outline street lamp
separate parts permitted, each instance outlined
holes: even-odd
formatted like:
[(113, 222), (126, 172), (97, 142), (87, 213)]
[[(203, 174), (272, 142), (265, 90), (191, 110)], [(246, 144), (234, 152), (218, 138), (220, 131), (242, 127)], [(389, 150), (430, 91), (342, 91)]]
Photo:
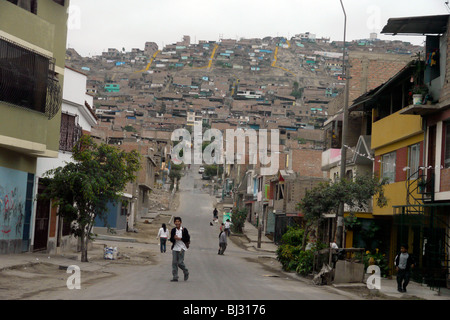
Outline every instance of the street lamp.
[[(344, 6), (341, 0), (340, 1), (341, 5), (344, 15), (344, 32), (343, 55), (343, 64), (342, 68), (346, 83), (345, 86), (344, 100), (343, 113), (342, 134), (341, 141), (341, 154), (340, 175), (339, 179), (344, 179), (346, 171), (346, 139), (348, 127), (348, 110), (349, 88), (349, 69), (346, 65), (346, 30), (347, 18)], [(343, 243), (342, 239), (343, 235), (344, 215), (344, 203), (341, 201), (339, 205), (337, 217), (336, 243), (340, 249), (343, 247)]]

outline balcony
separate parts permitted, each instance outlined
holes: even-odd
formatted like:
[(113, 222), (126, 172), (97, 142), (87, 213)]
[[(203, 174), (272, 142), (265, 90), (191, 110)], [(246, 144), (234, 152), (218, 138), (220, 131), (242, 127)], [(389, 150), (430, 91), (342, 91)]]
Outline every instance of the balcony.
[(423, 132), (422, 127), (422, 120), (420, 115), (408, 115), (402, 114), (401, 110), (373, 123), (372, 126), (372, 132), (371, 147), (375, 150), (382, 147), (414, 136)]
[(338, 164), (341, 160), (341, 149), (330, 148), (332, 149), (325, 150), (322, 154), (322, 171), (326, 171), (333, 167), (337, 166)]
[(52, 132), (59, 130), (59, 119), (50, 123), (49, 120), (60, 112), (62, 100), (62, 91), (58, 80), (55, 76), (53, 59), (26, 48), (18, 44), (5, 39), (0, 36), (0, 108), (3, 115), (0, 121), (0, 146), (20, 152), (32, 155), (48, 155), (48, 149), (53, 150), (52, 157), (57, 150), (58, 137), (53, 138)]

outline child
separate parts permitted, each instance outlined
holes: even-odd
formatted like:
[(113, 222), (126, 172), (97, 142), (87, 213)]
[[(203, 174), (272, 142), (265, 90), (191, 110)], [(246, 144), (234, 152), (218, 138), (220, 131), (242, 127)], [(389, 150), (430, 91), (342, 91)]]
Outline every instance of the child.
[(398, 292), (406, 292), (406, 288), (409, 282), (411, 271), (415, 263), (412, 255), (408, 253), (408, 247), (406, 244), (401, 246), (400, 252), (396, 257), (394, 261), (397, 272), (397, 276)]
[(227, 236), (230, 236), (230, 231), (231, 223), (230, 219), (227, 219), (224, 225), (224, 230), (227, 234)]
[(160, 249), (161, 253), (165, 253), (166, 251), (166, 243), (169, 236), (169, 232), (165, 224), (163, 223), (161, 228), (159, 230), (157, 237), (158, 238), (160, 239)]

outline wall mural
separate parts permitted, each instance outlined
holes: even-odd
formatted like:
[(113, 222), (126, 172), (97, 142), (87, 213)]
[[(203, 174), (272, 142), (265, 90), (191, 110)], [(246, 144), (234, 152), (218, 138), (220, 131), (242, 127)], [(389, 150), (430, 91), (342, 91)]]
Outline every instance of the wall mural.
[(27, 187), (27, 173), (25, 172), (0, 167), (0, 240), (22, 239), (23, 226), (25, 215), (26, 187)]

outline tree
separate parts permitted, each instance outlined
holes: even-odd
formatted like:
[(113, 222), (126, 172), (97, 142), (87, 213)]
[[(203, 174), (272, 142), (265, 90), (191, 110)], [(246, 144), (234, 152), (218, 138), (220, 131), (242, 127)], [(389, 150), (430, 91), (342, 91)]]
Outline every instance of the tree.
[(384, 186), (387, 182), (386, 178), (380, 181), (378, 178), (365, 175), (357, 175), (354, 180), (342, 179), (333, 183), (323, 183), (314, 188), (307, 191), (305, 196), (298, 205), (304, 214), (305, 226), (305, 231), (303, 239), (302, 249), (305, 250), (307, 237), (313, 226), (320, 222), (323, 214), (337, 212), (341, 201), (354, 210), (364, 210), (368, 205), (374, 196), (376, 196), (376, 206), (383, 207), (387, 205), (387, 200), (384, 194)]
[(68, 163), (64, 166), (53, 169), (46, 172), (46, 189), (42, 195), (43, 199), (53, 200), (54, 205), (59, 207), (58, 213), (64, 220), (72, 222), (71, 231), (74, 236), (80, 239), (81, 247), (81, 262), (88, 262), (87, 251), (87, 244), (92, 235), (92, 229), (97, 216), (106, 222), (107, 202), (116, 202), (121, 198), (121, 194), (125, 188), (126, 184), (135, 180), (136, 173), (140, 168), (140, 154), (136, 151), (126, 152), (112, 146), (104, 144), (96, 144), (91, 137), (83, 135), (73, 149), (73, 162)]
[(222, 175), (223, 171), (223, 166), (222, 166), (215, 164), (213, 165), (206, 165), (205, 168), (205, 175), (209, 176), (211, 177), (216, 176), (220, 177)]
[(291, 95), (298, 99), (300, 99), (302, 97), (304, 89), (299, 87), (299, 84), (296, 80), (293, 84), (293, 89), (291, 93)]
[[(169, 176), (169, 177), (171, 181), (170, 189), (172, 190), (175, 185), (176, 180), (177, 181), (180, 181), (182, 175), (181, 172), (184, 167), (183, 165), (177, 165), (172, 162), (171, 165)], [(177, 185), (177, 191), (178, 189), (178, 183)]]

